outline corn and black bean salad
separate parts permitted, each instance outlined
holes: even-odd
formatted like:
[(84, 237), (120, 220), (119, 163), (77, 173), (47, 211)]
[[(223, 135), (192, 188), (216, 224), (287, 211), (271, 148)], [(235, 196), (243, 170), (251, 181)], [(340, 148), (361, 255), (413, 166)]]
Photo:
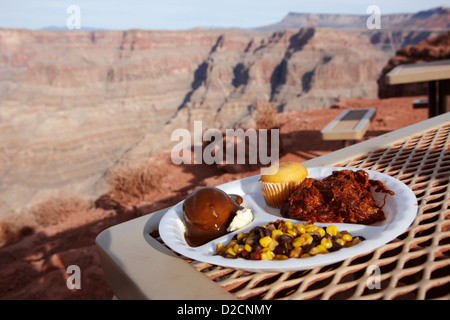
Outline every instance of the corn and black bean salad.
[(313, 224), (298, 224), (285, 220), (272, 221), (265, 225), (255, 227), (247, 233), (237, 233), (228, 244), (224, 245), (221, 243), (216, 244), (216, 255), (220, 255), (226, 258), (243, 258), (249, 260), (285, 260), (291, 258), (304, 258), (336, 251), (346, 247), (351, 247), (365, 239), (361, 236), (353, 236), (346, 231), (338, 231), (336, 226), (330, 225), (324, 228), (319, 227)]

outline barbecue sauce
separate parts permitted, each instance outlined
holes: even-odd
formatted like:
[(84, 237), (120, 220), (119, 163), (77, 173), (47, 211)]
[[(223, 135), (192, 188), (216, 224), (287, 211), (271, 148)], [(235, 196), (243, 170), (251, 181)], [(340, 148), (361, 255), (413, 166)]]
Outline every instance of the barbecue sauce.
[(240, 205), (243, 201), (242, 197), (235, 195), (229, 195), (220, 189), (213, 187), (202, 187), (192, 192), (185, 200), (182, 207), (184, 215), (184, 223), (186, 228), (185, 239), (190, 246), (195, 247), (202, 245), (227, 233), (227, 228), (235, 216), (237, 211), (244, 208)]

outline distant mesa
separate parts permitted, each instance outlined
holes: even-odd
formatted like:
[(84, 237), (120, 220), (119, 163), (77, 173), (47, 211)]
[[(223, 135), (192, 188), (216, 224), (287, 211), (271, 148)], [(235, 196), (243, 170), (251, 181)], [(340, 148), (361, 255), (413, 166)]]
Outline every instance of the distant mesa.
[[(312, 28), (319, 27), (337, 29), (366, 29), (366, 21), (369, 14), (354, 15), (344, 14), (323, 14), (297, 13), (291, 12), (278, 23), (260, 27), (254, 29), (260, 31), (277, 31), (287, 29)], [(383, 14), (381, 11), (381, 23), (382, 29), (406, 29), (410, 31), (415, 30), (423, 30), (436, 29), (445, 30), (450, 28), (450, 8), (443, 6), (415, 13)]]

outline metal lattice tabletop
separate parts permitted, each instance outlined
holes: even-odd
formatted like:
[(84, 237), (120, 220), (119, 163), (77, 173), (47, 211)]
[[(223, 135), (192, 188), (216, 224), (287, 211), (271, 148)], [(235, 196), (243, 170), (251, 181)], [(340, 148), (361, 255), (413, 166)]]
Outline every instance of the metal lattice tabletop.
[[(365, 148), (356, 145), (313, 161), (314, 165), (321, 164), (369, 169), (384, 173), (397, 178), (412, 189), (418, 200), (418, 213), (414, 222), (405, 232), (389, 243), (373, 251), (330, 265), (303, 271), (279, 273), (255, 273), (221, 267), (187, 259), (176, 258), (206, 277), (214, 284), (238, 299), (448, 299), (450, 295), (450, 131), (449, 114), (442, 116), (444, 120), (441, 125), (437, 125), (415, 134), (408, 134), (402, 139), (394, 138), (395, 142), (386, 143), (381, 139), (365, 144)], [(348, 156), (356, 153), (344, 154), (353, 150), (359, 150), (359, 156)], [(163, 242), (153, 233), (159, 243)], [(383, 147), (374, 148), (377, 144)], [(340, 159), (333, 163), (333, 159)]]

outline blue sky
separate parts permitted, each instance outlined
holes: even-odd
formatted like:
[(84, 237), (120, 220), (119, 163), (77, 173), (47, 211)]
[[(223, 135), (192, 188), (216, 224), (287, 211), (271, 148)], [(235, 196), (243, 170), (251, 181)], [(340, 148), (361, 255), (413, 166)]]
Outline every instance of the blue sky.
[(365, 14), (367, 7), (371, 5), (379, 5), (382, 14), (415, 12), (441, 6), (450, 6), (450, 0), (445, 1), (439, 0), (341, 0), (337, 1), (325, 0), (277, 0), (273, 1), (259, 0), (158, 0), (129, 0), (125, 1), (109, 0), (55, 0), (51, 1), (35, 0), (0, 0), (0, 27), (7, 28), (21, 28), (38, 29), (50, 26), (64, 27), (70, 14), (66, 13), (67, 6), (76, 5), (80, 8), (81, 28), (88, 27), (104, 29), (123, 30), (135, 28), (150, 29), (182, 30), (197, 27), (234, 27), (251, 28), (271, 24), (279, 21), (289, 12), (318, 13)]

